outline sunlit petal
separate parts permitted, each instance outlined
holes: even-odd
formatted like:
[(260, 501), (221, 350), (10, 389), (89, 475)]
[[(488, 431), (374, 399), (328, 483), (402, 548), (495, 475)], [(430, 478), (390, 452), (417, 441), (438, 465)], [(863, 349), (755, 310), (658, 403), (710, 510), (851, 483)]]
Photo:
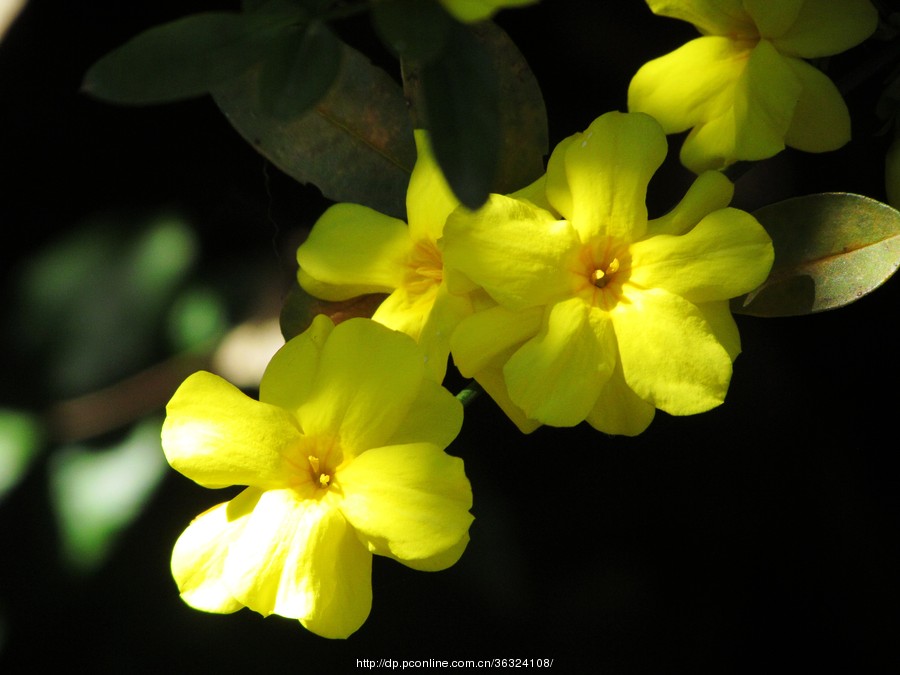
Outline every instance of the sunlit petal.
[(342, 491), (341, 511), (374, 553), (389, 551), (394, 558), (409, 560), (425, 560), (456, 546), (467, 531), (473, 519), (469, 511), (472, 504), (471, 488), (464, 472), (462, 460), (446, 454), (436, 446), (424, 442), (373, 449), (358, 457), (335, 475), (335, 486)]
[[(804, 0), (798, 15), (792, 26), (775, 40), (776, 47), (785, 54), (806, 58), (814, 58), (836, 54), (847, 50), (859, 44), (875, 32), (878, 22), (878, 12), (869, 0)], [(761, 4), (762, 0), (755, 0)]]
[(601, 388), (596, 403), (585, 419), (591, 426), (607, 434), (634, 436), (644, 432), (655, 416), (655, 407), (642, 399), (626, 384), (622, 372), (621, 365), (617, 364), (615, 371)]
[(334, 327), (330, 319), (323, 315), (317, 315), (307, 331), (290, 340), (272, 357), (261, 379), (259, 392), (260, 400), (280, 407), (290, 411), (296, 411), (309, 394), (318, 366), (322, 348)]
[(281, 487), (285, 485), (284, 457), (301, 437), (296, 418), (284, 409), (251, 399), (235, 387), (218, 376), (205, 372), (198, 372), (188, 377), (175, 393), (167, 406), (167, 416), (162, 429), (162, 446), (170, 465), (189, 478), (206, 487), (222, 487), (230, 485), (250, 485), (261, 488)]
[(816, 68), (799, 59), (786, 59), (787, 63), (802, 84), (802, 90), (794, 112), (792, 123), (786, 134), (785, 141), (787, 145), (808, 152), (823, 152), (837, 149), (849, 142), (851, 135), (851, 121), (848, 109), (838, 89), (828, 77)]
[(447, 216), (459, 205), (459, 201), (452, 192), (432, 153), (426, 132), (421, 129), (415, 129), (415, 138), (417, 153), (417, 160), (410, 178), (407, 194), (406, 203), (410, 237), (414, 241), (425, 238), (435, 241), (440, 238)]
[(725, 175), (717, 171), (706, 171), (699, 175), (690, 187), (685, 196), (678, 205), (665, 215), (650, 221), (648, 227), (648, 235), (667, 234), (680, 235), (692, 228), (704, 217), (712, 212), (726, 207), (731, 202), (735, 186)]

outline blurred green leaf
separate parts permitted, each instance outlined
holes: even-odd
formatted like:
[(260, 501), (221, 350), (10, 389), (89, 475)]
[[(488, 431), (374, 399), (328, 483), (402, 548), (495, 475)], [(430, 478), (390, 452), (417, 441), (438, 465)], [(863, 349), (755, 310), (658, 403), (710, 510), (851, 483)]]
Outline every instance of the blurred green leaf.
[(0, 409), (0, 500), (21, 481), (38, 453), (44, 438), (44, 431), (36, 416), (25, 412), (7, 409)]
[(538, 83), (524, 58), (514, 43), (504, 31), (488, 21), (473, 27), (456, 23), (446, 49), (433, 63), (424, 65), (404, 61), (404, 84), (412, 104), (416, 125), (429, 128), (436, 157), (457, 197), (470, 208), (478, 207), (490, 192), (507, 193), (521, 189), (544, 173), (544, 159), (549, 151), (546, 109)]
[(169, 102), (205, 94), (213, 87), (238, 75), (260, 58), (261, 24), (250, 15), (226, 12), (208, 12), (188, 16), (147, 30), (103, 57), (88, 70), (82, 86), (83, 90), (101, 99), (115, 103), (140, 105)]
[(287, 120), (309, 110), (325, 95), (336, 79), (340, 69), (342, 53), (341, 43), (322, 22), (312, 22), (302, 29), (298, 27), (289, 27), (281, 31), (267, 51), (260, 78), (260, 90), (261, 104), (266, 113), (278, 118)]
[(310, 295), (295, 283), (285, 300), (280, 317), (281, 330), (285, 340), (289, 340), (305, 331), (317, 315), (324, 314), (330, 317), (336, 324), (348, 319), (356, 317), (363, 317), (370, 318), (380, 304), (387, 296), (383, 294), (369, 294), (343, 301), (334, 302), (321, 300)]
[(78, 571), (90, 571), (99, 566), (111, 550), (116, 538), (141, 512), (165, 473), (167, 467), (159, 440), (161, 420), (149, 419), (137, 425), (121, 443), (100, 451), (81, 446), (72, 446), (59, 450), (51, 459), (49, 476), (52, 501), (59, 525), (64, 561)]
[(164, 313), (176, 290), (193, 266), (197, 252), (194, 232), (181, 218), (163, 214), (144, 223), (104, 217), (83, 223), (25, 264), (18, 281), (18, 301), (14, 309), (12, 329), (24, 354), (33, 357), (40, 371), (39, 381), (51, 389), (44, 394), (52, 398), (74, 396), (108, 384), (141, 368), (153, 357), (154, 341), (158, 338)]
[(420, 64), (428, 63), (437, 57), (445, 48), (449, 34), (456, 22), (435, 0), (382, 0), (372, 5), (372, 18), (375, 29), (383, 43), (399, 57)]
[(405, 218), (405, 197), (410, 174), (416, 157), (413, 135), (402, 90), (388, 75), (356, 50), (342, 44), (343, 54), (338, 78), (326, 97), (307, 113), (286, 122), (264, 112), (259, 103), (259, 71), (255, 69), (213, 91), (214, 98), (235, 129), (252, 145), (284, 172), (301, 182), (315, 184), (330, 200), (361, 203), (389, 215)]
[(732, 310), (737, 313), (767, 317), (802, 315), (840, 307), (855, 301), (879, 287), (895, 272), (900, 264), (900, 212), (885, 204), (863, 196), (845, 193), (824, 193), (790, 199), (760, 209), (753, 214), (770, 234), (774, 244), (775, 261), (768, 279), (756, 290), (732, 301)]
[(229, 328), (228, 313), (225, 300), (220, 294), (208, 289), (194, 288), (183, 293), (173, 302), (168, 314), (168, 333), (172, 348), (177, 353), (206, 349), (214, 342), (222, 338)]

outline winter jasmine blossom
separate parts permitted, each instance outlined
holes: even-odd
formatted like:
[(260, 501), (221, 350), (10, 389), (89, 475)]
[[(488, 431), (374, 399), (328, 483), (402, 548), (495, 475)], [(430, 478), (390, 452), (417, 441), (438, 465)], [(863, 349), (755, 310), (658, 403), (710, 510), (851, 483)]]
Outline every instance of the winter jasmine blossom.
[(172, 555), (172, 571), (183, 599), (194, 609), (228, 614), (245, 606), (264, 615), (275, 614), (299, 620), (308, 629), (324, 637), (344, 638), (359, 628), (371, 610), (371, 554), (385, 555), (419, 570), (439, 570), (454, 564), (467, 545), (472, 498), (461, 460), (443, 452), (461, 428), (462, 412), (460, 402), (426, 375), (417, 345), (408, 337), (366, 319), (352, 319), (335, 327), (325, 316), (318, 316), (308, 331), (288, 342), (272, 359), (260, 384), (260, 401), (252, 399), (218, 376), (201, 371), (188, 378), (170, 400), (162, 433), (163, 448), (171, 466), (204, 487), (248, 486), (234, 498), (199, 515), (178, 539)]
[(835, 150), (850, 140), (850, 116), (840, 93), (828, 77), (804, 60), (836, 54), (857, 45), (873, 33), (877, 25), (877, 11), (868, 0), (646, 0), (653, 13), (692, 22), (702, 35), (673, 52), (645, 64), (632, 79), (628, 94), (629, 109), (654, 115), (668, 134), (692, 129), (681, 150), (681, 163), (696, 172), (723, 168), (738, 160), (758, 160), (775, 155), (787, 145), (810, 153)]
[(407, 196), (407, 216), (410, 225), (361, 205), (343, 203), (330, 207), (315, 224), (308, 238), (297, 250), (299, 284), (309, 293), (324, 300), (345, 300), (367, 293), (390, 293), (373, 315), (373, 320), (406, 333), (418, 341), (424, 352), (429, 373), (440, 383), (446, 373), (450, 334), (458, 321), (471, 310), (467, 297), (449, 295), (444, 283), (442, 254), (438, 246), (446, 218), (459, 204), (446, 182), (429, 149), (424, 131), (418, 129), (415, 133), (418, 157), (410, 179)]
[(450, 342), (454, 361), (464, 375), (476, 377), (524, 432), (538, 425), (571, 426), (583, 420), (608, 433), (635, 435), (647, 428), (657, 408), (678, 416), (699, 413), (722, 403), (740, 346), (738, 331), (728, 308), (728, 299), (754, 289), (766, 278), (774, 257), (770, 237), (750, 214), (727, 207), (734, 187), (721, 173), (709, 172), (699, 176), (682, 201), (667, 215), (648, 221), (645, 197), (648, 182), (667, 154), (665, 136), (659, 125), (647, 115), (610, 113), (598, 118), (587, 130), (563, 141), (552, 154), (545, 179), (546, 205), (494, 194), (479, 212), (457, 211), (449, 218), (444, 231), (444, 257), (450, 288), (473, 292), (478, 310), (460, 323)]

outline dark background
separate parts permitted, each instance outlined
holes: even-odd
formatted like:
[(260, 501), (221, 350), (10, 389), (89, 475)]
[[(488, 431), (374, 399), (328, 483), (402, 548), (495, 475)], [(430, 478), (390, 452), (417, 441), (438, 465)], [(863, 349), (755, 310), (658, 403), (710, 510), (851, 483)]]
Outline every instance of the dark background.
[[(418, 573), (378, 557), (374, 566), (374, 605), (367, 623), (347, 641), (328, 641), (309, 634), (294, 621), (242, 611), (229, 617), (198, 613), (181, 603), (169, 573), (171, 546), (192, 517), (224, 498), (170, 472), (100, 567), (76, 574), (63, 563), (46, 482), (55, 446), (49, 442), (24, 479), (0, 504), (0, 672), (32, 672), (49, 665), (96, 673), (207, 672), (350, 672), (358, 659), (551, 658), (562, 673), (590, 665), (605, 673), (716, 672), (898, 672), (900, 533), (897, 446), (897, 281), (850, 307), (804, 318), (764, 319), (738, 317), (745, 352), (737, 359), (729, 397), (721, 408), (689, 419), (659, 414), (647, 432), (635, 439), (609, 438), (587, 427), (540, 430), (525, 438), (483, 397), (467, 409), (463, 432), (449, 451), (464, 458), (475, 496), (472, 542), (459, 565), (439, 574)], [(285, 293), (294, 272), (293, 247), (327, 204), (314, 187), (299, 185), (267, 163), (239, 138), (208, 98), (152, 108), (118, 108), (79, 94), (82, 74), (97, 58), (145, 28), (202, 9), (229, 9), (237, 2), (72, 2), (32, 0), (0, 46), (0, 213), (4, 281), (1, 404), (42, 412), (56, 400), (42, 354), (26, 350), (16, 324), (16, 278), (31, 257), (98, 213), (126, 224), (170, 208), (192, 222), (201, 251), (196, 274), (225, 289), (233, 322), (255, 313), (259, 279)], [(628, 80), (641, 64), (694, 36), (690, 25), (653, 17), (642, 2), (547, 0), (534, 7), (503, 12), (498, 19), (519, 45), (542, 85), (548, 111), (552, 145), (608, 110), (624, 108)], [(849, 147), (820, 157), (788, 152), (756, 166), (739, 180), (735, 204), (750, 210), (785, 197), (836, 189), (884, 199), (883, 156), (887, 143), (873, 109), (885, 71), (849, 95), (855, 138)], [(658, 213), (673, 205), (690, 182), (674, 150), (651, 186), (650, 206)], [(836, 81), (876, 51), (865, 45), (834, 64)], [(163, 346), (154, 346), (141, 367), (165, 356)], [(366, 22), (349, 22), (343, 29), (367, 36)], [(147, 393), (164, 402), (171, 390)], [(122, 336), (107, 335), (111, 349)]]

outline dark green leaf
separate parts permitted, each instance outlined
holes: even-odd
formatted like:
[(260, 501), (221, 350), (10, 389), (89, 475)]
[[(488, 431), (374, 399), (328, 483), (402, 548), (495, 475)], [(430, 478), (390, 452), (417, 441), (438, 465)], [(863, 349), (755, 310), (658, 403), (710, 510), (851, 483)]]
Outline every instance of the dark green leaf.
[(343, 55), (338, 79), (326, 97), (308, 112), (289, 121), (280, 120), (260, 110), (258, 72), (254, 70), (214, 91), (214, 98), (231, 123), (245, 139), (279, 168), (299, 181), (316, 185), (328, 199), (364, 204), (389, 215), (405, 218), (405, 196), (410, 174), (415, 161), (415, 147), (405, 101), (401, 89), (385, 72), (371, 64), (366, 56), (343, 44)]
[(359, 296), (346, 301), (334, 302), (321, 300), (310, 295), (295, 283), (285, 300), (280, 317), (281, 331), (286, 341), (306, 331), (315, 317), (320, 314), (325, 314), (336, 324), (348, 319), (356, 317), (370, 318), (381, 303), (387, 296), (383, 294), (371, 294)]
[(423, 67), (404, 61), (406, 90), (413, 105), (415, 124), (430, 129), (437, 159), (458, 197), (470, 208), (479, 205), (489, 192), (508, 193), (522, 188), (542, 175), (548, 147), (547, 116), (540, 88), (525, 59), (505, 32), (489, 21), (472, 28), (457, 24), (455, 41), (433, 66)]
[(451, 16), (434, 0), (383, 0), (374, 4), (372, 8), (372, 18), (375, 29), (384, 44), (399, 57), (421, 64), (431, 62), (444, 50), (449, 34), (455, 23)]
[(325, 95), (338, 76), (342, 53), (341, 43), (325, 25), (319, 22), (313, 22), (304, 29), (289, 26), (278, 35), (275, 44), (270, 47), (263, 64), (260, 79), (260, 92), (262, 108), (269, 114), (281, 119), (289, 119), (309, 110)]
[(83, 90), (101, 99), (115, 103), (140, 105), (169, 102), (202, 95), (213, 87), (237, 76), (259, 58), (259, 25), (242, 14), (210, 12), (192, 15), (149, 29), (103, 57), (88, 70), (82, 86)]
[(443, 52), (427, 64), (409, 64), (404, 79), (415, 109), (416, 125), (429, 129), (433, 152), (452, 190), (465, 206), (474, 209), (482, 205), (490, 192), (498, 171), (501, 137), (499, 73), (490, 53), (471, 27), (457, 23), (452, 26)]
[(892, 275), (900, 264), (900, 212), (885, 204), (866, 197), (845, 193), (825, 193), (791, 199), (762, 208), (753, 214), (772, 236), (776, 259), (768, 279), (755, 291), (732, 302), (732, 309), (737, 313), (768, 317), (802, 315), (844, 306), (875, 290)]

